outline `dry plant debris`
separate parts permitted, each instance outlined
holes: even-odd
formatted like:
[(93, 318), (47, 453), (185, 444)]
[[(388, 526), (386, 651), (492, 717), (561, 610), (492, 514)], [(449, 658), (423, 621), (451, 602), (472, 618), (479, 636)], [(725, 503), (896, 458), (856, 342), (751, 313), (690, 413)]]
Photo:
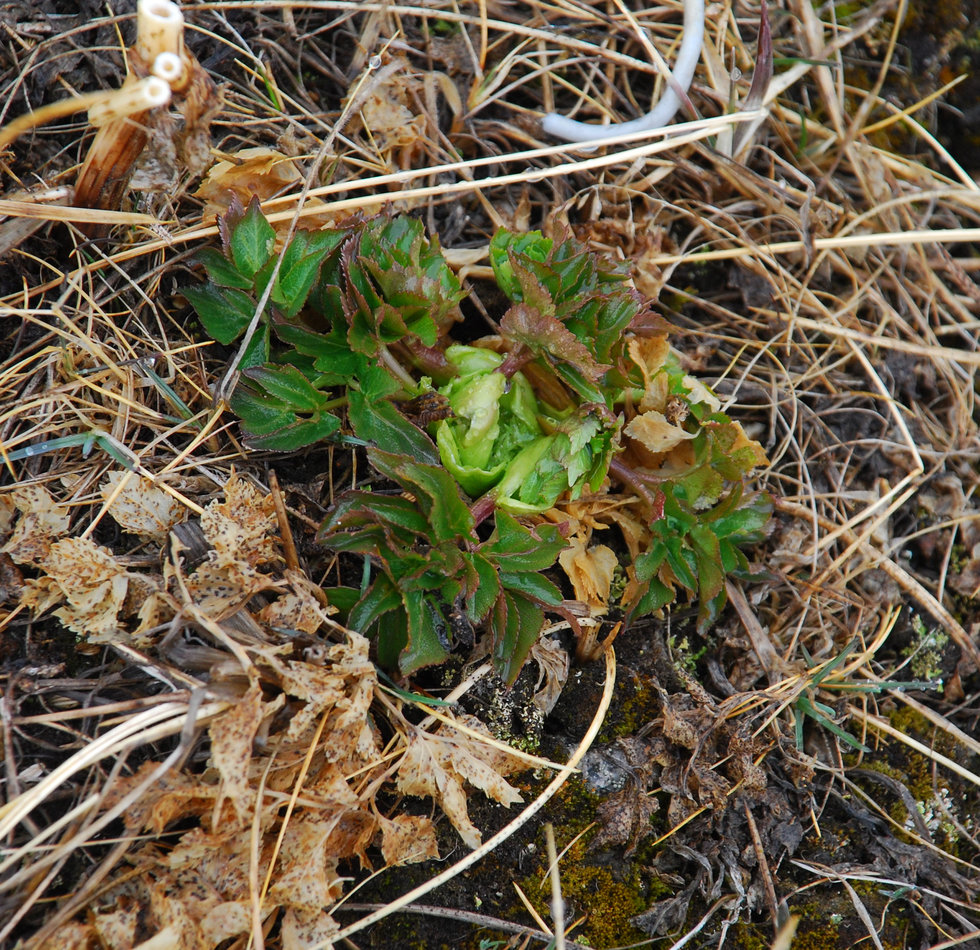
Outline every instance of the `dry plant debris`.
[[(0, 941), (32, 946), (336, 946), (369, 926), (384, 938), (384, 910), (353, 920), (343, 909), (353, 878), (397, 879), (394, 868), (487, 838), (474, 790), (533, 815), (538, 794), (514, 770), (540, 759), (510, 748), (462, 709), (427, 704), (461, 701), (485, 669), (445, 685), (426, 678), (381, 681), (366, 638), (341, 624), (324, 590), (358, 583), (313, 538), (331, 502), (363, 481), (366, 457), (337, 444), (286, 458), (243, 448), (236, 417), (211, 398), (235, 352), (200, 330), (178, 288), (190, 284), (186, 252), (217, 241), (216, 215), (257, 193), (280, 250), (299, 226), (336, 227), (354, 213), (411, 212), (439, 240), (471, 292), (473, 339), (501, 312), (486, 262), (496, 229), (565, 234), (629, 266), (634, 284), (669, 322), (679, 371), (709, 386), (769, 459), (759, 483), (777, 502), (771, 530), (751, 555), (767, 576), (726, 585), (730, 606), (702, 633), (681, 612), (619, 632), (616, 644), (637, 702), (606, 725), (630, 778), (597, 808), (598, 827), (558, 859), (570, 892), (596, 854), (641, 855), (648, 881), (636, 891), (638, 935), (769, 942), (788, 914), (813, 946), (967, 946), (980, 928), (978, 813), (978, 407), (977, 171), (945, 148), (937, 103), (900, 82), (904, 5), (888, 0), (851, 10), (792, 2), (769, 12), (775, 73), (762, 92), (749, 77), (767, 75), (758, 6), (713, 5), (690, 101), (706, 119), (677, 125), (665, 136), (585, 154), (553, 147), (539, 126), (546, 111), (625, 121), (645, 112), (660, 82), (650, 45), (670, 60), (680, 5), (628, 11), (619, 5), (403, 6), (185, 4), (186, 46), (224, 98), (209, 127), (214, 163), (196, 197), (186, 167), (165, 211), (154, 195), (132, 191), (119, 209), (69, 208), (89, 124), (44, 125), (40, 114), (74, 115), (80, 93), (122, 86), (133, 9), (108, 14), (85, 0), (73, 15), (13, 2), (1, 12), (0, 113), (5, 126), (38, 111), (1, 140), (0, 309), (0, 659), (3, 663)], [(565, 501), (546, 516), (568, 530), (566, 595), (601, 644), (619, 628), (617, 563), (646, 546), (653, 524), (626, 484), (622, 494)], [(657, 389), (653, 335), (629, 343), (649, 379), (627, 431), (629, 453), (684, 452), (683, 419)], [(563, 645), (534, 645), (544, 706), (605, 707), (566, 678), (568, 634)], [(615, 946), (596, 894), (574, 906), (592, 946)], [(178, 149), (181, 119), (165, 110), (154, 128)], [(485, 908), (500, 918), (518, 913), (501, 902)]]

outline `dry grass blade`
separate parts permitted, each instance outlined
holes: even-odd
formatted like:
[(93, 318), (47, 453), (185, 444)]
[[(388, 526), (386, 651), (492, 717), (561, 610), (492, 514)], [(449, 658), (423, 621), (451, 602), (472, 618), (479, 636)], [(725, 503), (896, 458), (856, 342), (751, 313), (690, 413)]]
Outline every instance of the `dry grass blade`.
[[(580, 945), (741, 943), (899, 946), (911, 933), (934, 950), (975, 943), (980, 923), (976, 713), (980, 680), (980, 329), (978, 168), (954, 116), (972, 107), (971, 79), (952, 75), (976, 43), (975, 24), (949, 23), (947, 9), (880, 0), (859, 7), (714, 3), (688, 99), (700, 118), (651, 133), (611, 136), (593, 153), (550, 143), (540, 119), (552, 111), (628, 123), (656, 101), (681, 40), (679, 1), (651, 7), (611, 0), (406, 4), (336, 0), (184, 3), (187, 31), (160, 65), (173, 98), (167, 106), (122, 102), (151, 77), (158, 52), (135, 38), (136, 15), (81, 0), (76, 11), (49, 16), (16, 2), (0, 36), (0, 646), (2, 767), (0, 941), (30, 946), (264, 946), (272, 950), (392, 942), (394, 916), (406, 912), (426, 935), (436, 912), (455, 915), (430, 943), (457, 941), (461, 927), (500, 928), (518, 940), (563, 939), (562, 896)], [(256, 192), (284, 250), (287, 234), (395, 210), (424, 221), (470, 289), (465, 339), (482, 338), (502, 314), (486, 251), (497, 227), (575, 237), (629, 267), (634, 285), (670, 324), (677, 370), (707, 384), (770, 460), (758, 484), (773, 494), (776, 511), (745, 575), (728, 581), (729, 607), (705, 634), (683, 608), (629, 625), (614, 611), (588, 618), (598, 638), (618, 633), (604, 671), (567, 667), (568, 612), (549, 646), (563, 656), (549, 672), (548, 747), (514, 752), (512, 735), (490, 736), (469, 711), (498, 712), (485, 665), (458, 674), (380, 681), (371, 646), (333, 607), (369, 576), (324, 552), (314, 532), (346, 486), (388, 493), (358, 449), (336, 442), (284, 457), (243, 448), (237, 417), (223, 403), (237, 378), (233, 348), (208, 337), (182, 294), (201, 277), (193, 253), (223, 240), (215, 218)], [(628, 487), (550, 513), (605, 545), (613, 590), (652, 522), (631, 512)], [(524, 912), (496, 883), (513, 877), (543, 923), (542, 858), (528, 847), (541, 820), (555, 824), (562, 872), (551, 928), (499, 923)], [(485, 899), (480, 915), (416, 903), (450, 880), (461, 900)], [(499, 802), (531, 801), (502, 828)], [(544, 777), (504, 778), (520, 767), (547, 770)], [(626, 784), (593, 790), (597, 774)]]

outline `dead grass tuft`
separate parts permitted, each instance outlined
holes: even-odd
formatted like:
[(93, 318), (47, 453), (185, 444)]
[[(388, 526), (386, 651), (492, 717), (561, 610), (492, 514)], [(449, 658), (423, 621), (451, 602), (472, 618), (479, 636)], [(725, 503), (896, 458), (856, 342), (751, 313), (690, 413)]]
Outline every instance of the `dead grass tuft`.
[[(652, 935), (715, 932), (768, 909), (773, 929), (813, 896), (843, 888), (864, 936), (881, 948), (894, 914), (936, 948), (975, 939), (977, 862), (980, 509), (977, 505), (980, 187), (941, 143), (932, 99), (895, 104), (888, 86), (904, 44), (899, 0), (880, 0), (843, 17), (795, 0), (770, 13), (777, 68), (759, 107), (744, 111), (757, 54), (758, 6), (715, 4), (690, 100), (701, 117), (591, 154), (541, 140), (537, 119), (555, 108), (594, 122), (645, 113), (680, 37), (678, 3), (631, 11), (619, 3), (389, 5), (328, 0), (310, 4), (187, 3), (188, 43), (225, 97), (212, 127), (213, 155), (230, 163), (198, 194), (196, 181), (145, 177), (130, 207), (82, 212), (66, 200), (92, 131), (77, 117), (23, 130), (0, 157), (0, 316), (0, 604), (4, 802), (0, 808), (0, 939), (37, 947), (167, 945), (339, 946), (490, 852), (546, 804), (593, 741), (613, 693), (612, 656), (595, 720), (572, 759), (505, 830), (485, 843), (467, 808), (466, 784), (505, 804), (522, 798), (505, 776), (530, 764), (486, 740), (486, 728), (379, 682), (364, 638), (337, 625), (321, 589), (336, 584), (336, 568), (307, 543), (333, 493), (357, 480), (356, 462), (332, 449), (285, 463), (243, 451), (232, 415), (213, 396), (230, 359), (198, 332), (180, 295), (190, 252), (215, 238), (215, 204), (228, 189), (257, 192), (277, 227), (328, 223), (389, 208), (421, 216), (478, 293), (493, 230), (570, 227), (593, 247), (632, 263), (637, 288), (658, 300), (691, 373), (711, 386), (771, 461), (759, 484), (778, 499), (770, 536), (753, 554), (765, 578), (731, 584), (731, 605), (706, 646), (719, 662), (660, 685), (641, 772), (670, 802), (665, 840), (689, 861), (649, 848), (658, 872), (696, 882), (639, 922)], [(131, 18), (87, 9), (65, 23), (19, 6), (3, 28), (2, 121), (122, 79), (122, 41)], [(333, 915), (356, 890), (350, 880), (444, 853), (450, 836), (440, 813), (476, 851), (393, 904), (342, 928)], [(723, 863), (722, 833), (763, 859), (701, 872), (698, 853)], [(792, 835), (759, 812), (782, 804), (800, 809)], [(400, 794), (430, 796), (441, 811), (406, 807)], [(617, 841), (633, 848), (650, 833), (647, 823)], [(112, 228), (110, 238), (88, 242), (78, 228)]]

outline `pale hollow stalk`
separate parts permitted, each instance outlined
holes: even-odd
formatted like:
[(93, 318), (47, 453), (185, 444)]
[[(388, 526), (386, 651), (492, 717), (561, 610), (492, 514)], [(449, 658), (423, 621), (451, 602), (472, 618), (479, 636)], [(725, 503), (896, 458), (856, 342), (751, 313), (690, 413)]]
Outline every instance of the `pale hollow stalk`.
[[(140, 0), (137, 9), (137, 39), (128, 56), (131, 72), (122, 88), (89, 111), (90, 123), (100, 126), (77, 178), (74, 206), (107, 210), (119, 207), (136, 162), (148, 142), (147, 121), (151, 110), (170, 101), (172, 91), (185, 81), (189, 71), (185, 68), (183, 41), (183, 16), (178, 6), (168, 0)], [(103, 230), (100, 226), (81, 228), (89, 236)]]

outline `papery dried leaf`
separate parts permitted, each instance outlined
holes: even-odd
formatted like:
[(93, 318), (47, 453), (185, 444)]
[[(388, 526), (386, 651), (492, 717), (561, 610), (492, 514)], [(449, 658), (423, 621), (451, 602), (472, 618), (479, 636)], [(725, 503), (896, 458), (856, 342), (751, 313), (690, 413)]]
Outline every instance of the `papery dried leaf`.
[(590, 843), (590, 849), (599, 849), (614, 846), (626, 845), (625, 856), (629, 857), (636, 849), (640, 842), (653, 830), (650, 821), (651, 816), (659, 811), (659, 803), (656, 797), (648, 794), (646, 789), (632, 783), (622, 790), (611, 795), (599, 804), (596, 810), (596, 816), (600, 826), (599, 832)]
[(540, 637), (530, 650), (529, 658), (538, 664), (539, 674), (535, 687), (533, 702), (536, 708), (545, 714), (549, 714), (556, 704), (567, 681), (570, 668), (570, 654), (562, 646), (556, 637)]
[(207, 833), (199, 828), (194, 828), (182, 835), (179, 841), (167, 855), (165, 861), (168, 869), (182, 873), (182, 880), (198, 883), (204, 893), (212, 893), (219, 899), (233, 900), (247, 899), (249, 892), (249, 866), (252, 832), (250, 828), (240, 831), (223, 831), (219, 833)]
[(381, 69), (380, 78), (360, 104), (359, 113), (365, 130), (380, 153), (399, 167), (410, 167), (413, 156), (422, 152), (427, 146), (426, 135), (429, 123), (426, 115), (419, 113), (420, 104), (425, 101), (425, 85), (418, 72), (404, 56), (395, 56)]
[(254, 595), (273, 586), (275, 582), (270, 576), (259, 572), (245, 563), (226, 558), (223, 562), (211, 561), (203, 563), (186, 579), (186, 587), (191, 601), (208, 617), (219, 620), (238, 610)]
[(614, 571), (618, 564), (618, 560), (614, 552), (606, 545), (594, 545), (586, 548), (585, 543), (580, 537), (570, 540), (569, 546), (559, 555), (559, 562), (572, 584), (576, 599), (588, 604), (594, 615), (605, 612), (608, 608), (608, 603)]
[(90, 950), (97, 945), (97, 938), (94, 926), (90, 923), (84, 923), (69, 921), (56, 929), (53, 934), (37, 945), (37, 950)]
[(640, 370), (644, 381), (644, 393), (638, 407), (641, 412), (653, 410), (663, 412), (669, 391), (669, 382), (665, 373), (661, 372), (671, 348), (666, 335), (656, 335), (648, 337), (631, 337), (627, 345), (628, 354)]
[(175, 598), (165, 590), (159, 589), (149, 594), (140, 605), (137, 611), (137, 615), (139, 622), (133, 633), (133, 639), (139, 641), (147, 632), (170, 622), (179, 610), (179, 605)]
[(764, 449), (758, 441), (750, 439), (745, 433), (740, 423), (736, 421), (731, 423), (737, 434), (729, 452), (733, 454), (742, 450), (749, 450), (750, 463), (751, 467), (761, 468), (767, 466), (769, 462)]
[(100, 488), (103, 499), (109, 502), (108, 511), (111, 517), (126, 531), (160, 542), (165, 541), (169, 532), (174, 525), (186, 519), (188, 513), (175, 498), (156, 486), (147, 478), (125, 471), (108, 472), (106, 480)]
[[(162, 833), (171, 823), (189, 816), (206, 816), (211, 812), (219, 791), (217, 786), (205, 784), (195, 777), (176, 770), (169, 770), (140, 793), (124, 811), (123, 818), (127, 830), (131, 832), (150, 830), (157, 834)], [(106, 796), (105, 807), (110, 808), (136, 788), (140, 787), (159, 766), (159, 762), (147, 761), (132, 775), (120, 776), (111, 786)]]
[(331, 939), (340, 929), (338, 924), (326, 913), (321, 911), (290, 907), (284, 915), (281, 930), (282, 950), (312, 950), (318, 948), (332, 947)]
[(697, 747), (699, 738), (698, 731), (689, 716), (685, 716), (669, 703), (665, 703), (663, 710), (663, 735), (671, 741), (689, 750), (693, 750)]
[(251, 903), (248, 899), (239, 901), (224, 901), (211, 908), (200, 920), (199, 926), (206, 947), (214, 947), (229, 939), (250, 931), (252, 922)]
[(34, 611), (38, 615), (63, 602), (64, 598), (64, 593), (60, 585), (54, 578), (44, 576), (36, 579), (30, 578), (26, 579), (22, 588), (20, 601), (21, 605)]
[(37, 563), (48, 555), (53, 541), (67, 533), (70, 524), (67, 510), (56, 502), (47, 489), (39, 485), (17, 487), (5, 497), (4, 510), (8, 512), (4, 519), (9, 519), (10, 503), (22, 514), (11, 535), (1, 550), (18, 563)]
[(439, 858), (438, 846), (433, 822), (428, 817), (400, 814), (391, 820), (382, 817), (380, 821), (382, 836), (382, 853), (386, 866), (393, 866), (417, 863), (427, 860)]
[[(505, 805), (523, 802), (517, 790), (502, 778), (503, 773), (527, 766), (515, 756), (509, 756), (496, 748), (455, 730), (444, 724), (436, 735), (416, 730), (411, 734), (407, 750), (398, 768), (397, 789), (404, 794), (433, 798), (446, 814), (466, 845), (471, 848), (479, 847), (481, 834), (468, 818), (464, 780), (484, 791), (487, 796)], [(474, 730), (488, 734), (485, 726), (474, 717), (462, 716), (458, 719)]]
[(301, 576), (289, 577), (291, 588), (258, 612), (257, 620), (270, 626), (311, 634), (315, 633), (328, 615), (337, 613), (337, 608), (319, 603), (312, 591), (312, 585)]
[(636, 439), (648, 452), (658, 455), (668, 452), (684, 441), (694, 439), (696, 434), (688, 432), (679, 426), (671, 424), (660, 411), (651, 410), (633, 418), (624, 428), (624, 433), (631, 438)]
[(221, 778), (220, 795), (215, 805), (215, 817), (219, 813), (224, 800), (230, 800), (239, 818), (243, 821), (250, 819), (255, 805), (255, 790), (249, 785), (249, 767), (252, 761), (252, 743), (265, 713), (261, 689), (257, 682), (252, 682), (246, 694), (227, 711), (213, 720), (209, 727), (211, 743), (211, 759)]
[(634, 516), (622, 508), (610, 508), (604, 514), (605, 518), (619, 526), (625, 543), (629, 552), (631, 562), (636, 560), (640, 552), (648, 548), (651, 540), (651, 533), (649, 527), (643, 519)]
[(296, 661), (269, 661), (279, 673), (283, 690), (304, 702), (305, 706), (293, 714), (286, 735), (290, 739), (298, 739), (311, 729), (323, 713), (331, 709), (330, 727), (324, 745), (330, 761), (345, 761), (353, 759), (364, 763), (379, 752), (368, 714), (377, 682), (376, 671), (368, 656), (368, 640), (358, 634), (349, 632), (350, 644), (337, 644), (329, 649), (326, 665), (322, 667)]
[(119, 627), (118, 616), (124, 604), (128, 587), (128, 576), (110, 551), (87, 538), (68, 538), (54, 543), (41, 563), (48, 576), (37, 581), (28, 581), (21, 602), (26, 606), (44, 610), (59, 599), (68, 602), (54, 613), (70, 630), (84, 636), (91, 642), (111, 642), (124, 636)]
[(272, 148), (258, 147), (242, 149), (235, 153), (233, 161), (220, 161), (211, 167), (195, 195), (205, 202), (203, 216), (206, 221), (226, 213), (231, 204), (233, 197), (237, 197), (242, 206), (246, 206), (254, 194), (261, 202), (280, 193), (288, 186), (302, 186), (303, 179), (294, 159)]
[(296, 661), (286, 661), (280, 665), (276, 661), (276, 668), (280, 675), (281, 686), (286, 693), (303, 701), (305, 705), (292, 714), (286, 734), (287, 739), (296, 740), (311, 730), (325, 710), (335, 707), (346, 699), (344, 676), (331, 667), (322, 667)]
[[(345, 836), (337, 833), (341, 827), (335, 819), (313, 820), (293, 817), (286, 829), (279, 856), (278, 864), (268, 896), (274, 903), (315, 911), (336, 901), (343, 894), (343, 878), (337, 873), (338, 859), (357, 853), (362, 847), (363, 835)], [(372, 825), (366, 836), (368, 841), (374, 834), (373, 819), (367, 816)]]
[(201, 529), (206, 539), (215, 549), (219, 561), (244, 561), (253, 567), (274, 560), (278, 553), (278, 542), (274, 535), (278, 527), (274, 503), (271, 495), (261, 495), (258, 489), (241, 477), (232, 475), (224, 486), (225, 498), (223, 502), (215, 501), (208, 505), (200, 519)]
[(688, 391), (687, 397), (692, 403), (706, 405), (711, 412), (718, 412), (721, 408), (721, 402), (713, 392), (708, 387), (695, 377), (689, 375), (685, 375), (682, 381), (684, 386)]
[(110, 911), (93, 914), (92, 919), (101, 945), (109, 950), (130, 950), (135, 944), (136, 929), (141, 915), (141, 907), (134, 901), (125, 901)]
[(17, 511), (12, 494), (4, 494), (0, 496), (0, 538), (6, 538), (12, 530), (13, 524), (16, 517)]
[(214, 895), (203, 896), (193, 892), (177, 896), (166, 887), (155, 886), (150, 889), (150, 923), (155, 931), (154, 936), (133, 950), (158, 950), (162, 947), (175, 950), (202, 950), (201, 934), (198, 922), (202, 913), (216, 901)]

